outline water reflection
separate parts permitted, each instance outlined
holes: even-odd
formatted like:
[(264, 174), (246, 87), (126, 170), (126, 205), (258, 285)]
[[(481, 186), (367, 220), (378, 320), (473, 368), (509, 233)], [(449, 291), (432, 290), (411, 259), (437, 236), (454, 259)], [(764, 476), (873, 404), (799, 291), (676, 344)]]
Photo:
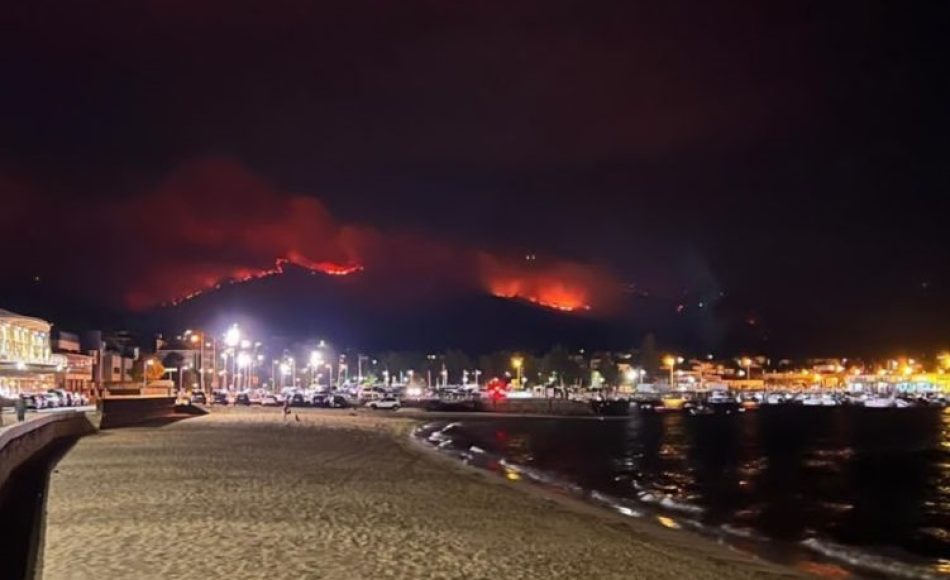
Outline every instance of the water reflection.
[(876, 410), (837, 408), (762, 409), (741, 415), (695, 417), (682, 414), (655, 415), (641, 414), (615, 421), (543, 420), (496, 420), (466, 424), (464, 430), (469, 443), (483, 447), (515, 463), (549, 472), (587, 489), (657, 508), (664, 520), (681, 526), (681, 517), (717, 527), (737, 537), (758, 536), (797, 546), (807, 545), (817, 549), (842, 551), (851, 547), (865, 547), (898, 559), (926, 563), (930, 570), (946, 569), (950, 545), (950, 422), (950, 415), (933, 409)]

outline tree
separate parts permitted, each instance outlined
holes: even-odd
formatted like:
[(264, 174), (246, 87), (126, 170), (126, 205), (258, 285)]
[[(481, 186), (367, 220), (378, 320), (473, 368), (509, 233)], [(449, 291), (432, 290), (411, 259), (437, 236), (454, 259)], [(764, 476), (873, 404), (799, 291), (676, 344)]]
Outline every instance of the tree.
[(566, 348), (561, 345), (556, 345), (543, 356), (539, 361), (540, 371), (544, 377), (548, 377), (555, 374), (560, 385), (569, 385), (579, 383), (583, 378), (583, 370), (578, 362), (574, 359)]
[(450, 382), (456, 380), (461, 381), (463, 370), (472, 370), (472, 361), (468, 355), (461, 351), (451, 349), (446, 351), (442, 358), (443, 363), (448, 373)]
[[(143, 380), (143, 369), (147, 369), (146, 377), (147, 381), (153, 381), (161, 379), (166, 372), (166, 368), (158, 360), (152, 359), (147, 359), (143, 358), (134, 363), (131, 373), (132, 380), (137, 382)], [(151, 364), (146, 363), (151, 360)]]
[(176, 352), (170, 352), (161, 361), (165, 368), (177, 368), (181, 369), (184, 365), (184, 357), (180, 353)]
[(618, 383), (619, 377), (619, 371), (617, 366), (610, 355), (608, 354), (601, 358), (597, 370), (602, 378), (605, 386), (615, 387)]

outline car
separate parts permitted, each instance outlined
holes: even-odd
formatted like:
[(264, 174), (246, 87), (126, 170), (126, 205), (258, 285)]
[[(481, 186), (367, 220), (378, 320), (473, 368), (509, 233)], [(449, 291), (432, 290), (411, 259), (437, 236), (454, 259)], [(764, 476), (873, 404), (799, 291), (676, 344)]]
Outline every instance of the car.
[(249, 394), (244, 392), (238, 393), (235, 397), (234, 404), (236, 405), (251, 406), (251, 399)]
[(72, 398), (70, 393), (62, 389), (51, 389), (47, 391), (47, 395), (52, 395), (59, 402), (59, 406), (67, 407), (73, 405)]
[(282, 403), (275, 394), (270, 393), (266, 393), (262, 395), (260, 404), (263, 406), (280, 406)]
[(207, 397), (203, 391), (194, 391), (191, 395), (191, 404), (207, 404)]
[(304, 407), (308, 405), (308, 404), (303, 394), (298, 392), (299, 393), (293, 393), (289, 398), (289, 402), (290, 406), (295, 407)]
[(228, 393), (224, 391), (216, 391), (213, 395), (213, 400), (214, 404), (221, 405), (228, 405), (229, 403)]
[(342, 395), (332, 395), (328, 400), (328, 406), (331, 408), (346, 408), (350, 406), (350, 402)]
[(60, 407), (65, 406), (65, 402), (63, 398), (58, 394), (54, 392), (49, 391), (41, 395), (46, 401), (48, 407), (52, 408), (56, 408)]
[(399, 400), (393, 397), (384, 397), (379, 399), (370, 401), (365, 404), (365, 406), (371, 409), (376, 409), (397, 410), (400, 408), (400, 404)]
[(43, 408), (44, 401), (41, 396), (32, 394), (21, 394), (20, 397), (24, 402), (26, 409), (37, 410)]

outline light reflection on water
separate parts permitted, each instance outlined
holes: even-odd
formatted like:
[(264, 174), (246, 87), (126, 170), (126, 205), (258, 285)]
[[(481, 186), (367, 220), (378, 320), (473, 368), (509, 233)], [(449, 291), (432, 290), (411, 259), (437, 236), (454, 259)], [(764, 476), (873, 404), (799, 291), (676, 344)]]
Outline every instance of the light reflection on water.
[[(694, 518), (707, 525), (779, 541), (777, 545), (799, 546), (808, 538), (831, 554), (858, 546), (901, 560), (925, 565), (932, 571), (947, 571), (950, 551), (950, 480), (950, 415), (937, 409), (914, 409), (780, 408), (735, 415), (695, 417), (682, 414), (637, 414), (626, 420), (603, 421), (516, 419), (467, 422), (462, 429), (467, 444), (474, 444), (518, 464), (549, 472), (585, 488), (657, 507), (669, 521), (681, 525), (680, 516)], [(835, 576), (834, 566), (821, 571)]]

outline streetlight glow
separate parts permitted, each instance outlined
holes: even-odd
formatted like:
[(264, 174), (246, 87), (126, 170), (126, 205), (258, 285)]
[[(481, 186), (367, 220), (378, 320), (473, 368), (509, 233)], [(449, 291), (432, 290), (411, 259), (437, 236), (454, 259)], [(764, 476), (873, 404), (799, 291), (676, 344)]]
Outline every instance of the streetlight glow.
[(225, 334), (224, 340), (226, 345), (230, 347), (235, 347), (239, 344), (241, 339), (241, 335), (240, 330), (236, 324), (234, 324), (229, 328)]

